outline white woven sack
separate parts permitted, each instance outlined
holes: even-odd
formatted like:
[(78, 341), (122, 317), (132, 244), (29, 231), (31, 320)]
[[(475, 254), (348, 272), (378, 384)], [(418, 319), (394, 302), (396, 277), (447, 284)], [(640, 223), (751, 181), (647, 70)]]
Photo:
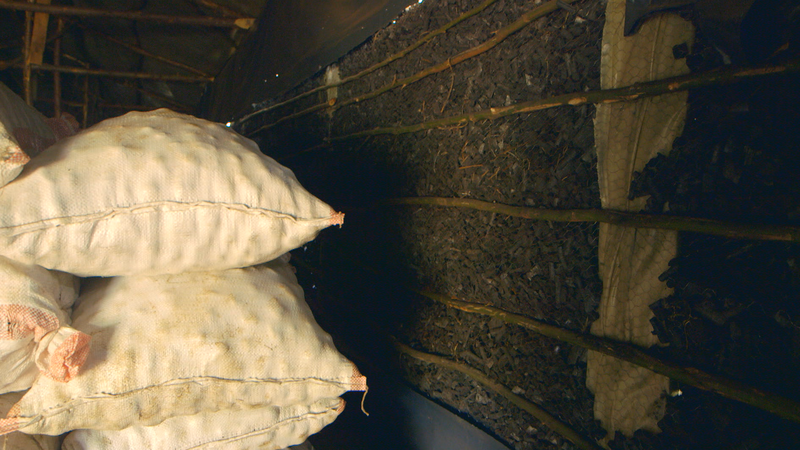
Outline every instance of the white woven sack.
[[(4, 436), (0, 436), (0, 449), (5, 450), (59, 450), (59, 437), (42, 435), (30, 435), (18, 432), (15, 432)], [(13, 406), (22, 396), (24, 392), (16, 392), (0, 395), (0, 415), (6, 415)]]
[(30, 155), (24, 151), (16, 136), (24, 137), (28, 136), (35, 137), (41, 137), (43, 141), (49, 139), (51, 145), (55, 141), (52, 131), (47, 127), (44, 116), (28, 105), (4, 84), (0, 83), (0, 186), (3, 186), (18, 176), (24, 166), (30, 159)]
[(260, 153), (256, 144), (221, 125), (162, 109), (151, 112), (135, 112), (105, 121), (53, 145), (28, 164), (18, 178), (0, 191), (0, 253), (14, 259), (84, 276), (104, 276), (175, 273), (243, 267), (268, 261), (314, 238), (322, 228), (341, 223), (344, 216), (307, 192), (288, 169)]
[(245, 450), (257, 448), (261, 450), (276, 450), (302, 443), (308, 436), (317, 432), (335, 420), (344, 407), (344, 401), (338, 397), (319, 401), (310, 406), (300, 405), (285, 407), (270, 407), (241, 410), (227, 410), (170, 418), (152, 427), (134, 426), (117, 431), (93, 430), (76, 430), (67, 435), (62, 446), (62, 450), (137, 450), (144, 449), (177, 450)]
[(88, 352), (89, 336), (69, 327), (69, 309), (77, 296), (77, 279), (69, 274), (49, 271), (41, 267), (18, 263), (0, 256), (0, 325), (0, 394), (28, 389), (40, 373), (60, 382), (68, 381), (76, 375)]
[(143, 276), (93, 280), (84, 287), (74, 314), (74, 327), (92, 336), (92, 347), (80, 376), (68, 383), (56, 383), (40, 377), (18, 405), (15, 414), (0, 420), (0, 434), (18, 429), (27, 433), (56, 435), (79, 428), (117, 430), (136, 425), (152, 426), (174, 416), (195, 414), (199, 412), (267, 406), (291, 406), (339, 396), (347, 390), (366, 390), (366, 383), (353, 364), (337, 352), (329, 335), (316, 324), (290, 266), (281, 259), (260, 266), (224, 271), (148, 277)]
[(75, 134), (78, 129), (78, 124), (72, 116), (66, 114), (61, 118), (47, 119), (35, 109), (28, 105), (4, 84), (0, 83), (0, 188), (18, 176), (24, 166), (29, 160), (61, 138)]

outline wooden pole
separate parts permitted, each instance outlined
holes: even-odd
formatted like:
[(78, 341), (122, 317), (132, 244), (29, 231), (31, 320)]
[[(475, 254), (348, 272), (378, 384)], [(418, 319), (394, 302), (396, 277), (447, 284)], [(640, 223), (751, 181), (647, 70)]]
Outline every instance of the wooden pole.
[[(277, 158), (281, 162), (327, 147), (332, 143), (384, 134), (398, 135), (486, 120), (494, 120), (511, 115), (528, 113), (563, 106), (579, 106), (589, 104), (604, 104), (624, 102), (676, 92), (713, 86), (730, 84), (763, 77), (786, 75), (800, 72), (800, 59), (794, 59), (775, 65), (767, 65), (739, 68), (725, 68), (648, 82), (637, 83), (623, 88), (570, 93), (501, 107), (493, 107), (483, 111), (467, 113), (404, 126), (380, 127), (325, 139), (323, 143)], [(249, 136), (276, 125), (273, 122), (245, 135)]]
[(405, 126), (377, 128), (329, 139), (330, 142), (383, 134), (402, 134), (484, 120), (493, 120), (511, 115), (527, 113), (563, 106), (579, 106), (587, 104), (604, 104), (624, 102), (692, 89), (733, 83), (767, 76), (786, 75), (800, 71), (800, 58), (776, 65), (740, 68), (725, 68), (648, 82), (637, 83), (623, 88), (572, 93), (500, 107), (494, 107), (478, 112), (473, 112)]
[(145, 13), (140, 11), (117, 11), (92, 8), (54, 5), (46, 5), (6, 0), (0, 0), (0, 8), (5, 9), (45, 13), (53, 15), (101, 18), (113, 18), (155, 22), (174, 25), (184, 25), (214, 27), (236, 27), (244, 29), (252, 28), (255, 18), (223, 18), (203, 16), (175, 16)]
[(28, 105), (32, 105), (31, 90), (30, 45), (30, 38), (32, 30), (32, 12), (25, 12), (25, 22), (23, 44), (23, 60), (22, 64), (23, 76), (23, 93), (24, 99)]
[[(32, 30), (31, 31), (29, 53), (29, 62), (33, 64), (41, 64), (43, 61), (43, 56), (47, 38), (47, 33), (49, 21), (49, 14), (46, 13), (36, 12), (33, 16)], [(36, 0), (37, 3), (46, 5), (50, 4), (50, 0)]]
[(89, 103), (89, 77), (84, 75), (83, 80), (83, 98), (82, 113), (83, 117), (82, 126), (84, 129), (89, 127), (88, 121)]
[(391, 337), (395, 349), (413, 358), (463, 373), (493, 391), (501, 395), (519, 407), (532, 415), (546, 426), (574, 444), (578, 448), (584, 450), (602, 450), (599, 445), (582, 436), (569, 425), (563, 422), (538, 405), (513, 393), (511, 389), (485, 375), (481, 372), (471, 367), (443, 357), (415, 350)]
[[(425, 290), (419, 290), (400, 284), (404, 289), (449, 307), (470, 313), (479, 314), (498, 319), (510, 324), (517, 325), (545, 336), (605, 354), (631, 363), (697, 388), (713, 392), (728, 398), (759, 408), (795, 422), (800, 422), (800, 403), (753, 387), (743, 383), (708, 373), (696, 368), (683, 366), (677, 363), (651, 355), (646, 350), (629, 343), (566, 329), (487, 305), (463, 300)], [(379, 276), (386, 276), (372, 265), (368, 265), (342, 252), (338, 252), (361, 269)], [(299, 257), (293, 256), (293, 261), (315, 272), (322, 272), (317, 268), (312, 266)]]
[(31, 69), (82, 75), (103, 76), (111, 77), (139, 79), (146, 79), (192, 83), (205, 83), (213, 81), (213, 78), (197, 76), (174, 75), (145, 73), (137, 72), (130, 72), (95, 69), (81, 68), (69, 66), (58, 66), (47, 64), (32, 64)]
[(467, 312), (474, 313), (496, 318), (508, 323), (517, 325), (543, 335), (623, 360), (689, 385), (759, 408), (795, 422), (800, 422), (800, 403), (753, 387), (740, 382), (713, 375), (693, 367), (687, 367), (665, 360), (657, 358), (632, 344), (570, 330), (552, 325), (486, 305), (461, 300), (427, 291), (421, 291), (410, 289), (418, 294), (447, 306)]
[(721, 236), (733, 239), (746, 239), (791, 242), (800, 242), (800, 227), (785, 225), (746, 224), (698, 218), (637, 213), (600, 209), (579, 209), (561, 210), (516, 206), (464, 198), (420, 197), (387, 199), (383, 202), (388, 205), (406, 205), (452, 207), (472, 209), (508, 215), (528, 219), (561, 222), (600, 222), (629, 227), (662, 229), (700, 233)]
[[(54, 84), (54, 117), (59, 118), (62, 112), (61, 96), (62, 98), (61, 89), (61, 73), (57, 71), (53, 72)], [(54, 59), (54, 66), (59, 67), (60, 65), (61, 51), (61, 39), (60, 34), (62, 33), (64, 25), (64, 19), (61, 17), (57, 17), (57, 33), (59, 36), (54, 43), (54, 53), (53, 51)]]

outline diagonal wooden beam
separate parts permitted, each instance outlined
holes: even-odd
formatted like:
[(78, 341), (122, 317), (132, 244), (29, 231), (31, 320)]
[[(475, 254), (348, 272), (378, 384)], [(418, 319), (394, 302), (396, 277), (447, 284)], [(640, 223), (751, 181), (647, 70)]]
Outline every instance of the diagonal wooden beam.
[(139, 47), (128, 43), (87, 26), (81, 23), (77, 23), (78, 27), (111, 42), (121, 46), (133, 52), (156, 60), (172, 66), (177, 67), (203, 77), (213, 78), (212, 76), (202, 71), (195, 68), (179, 62), (171, 60), (165, 57), (154, 54)]
[(171, 98), (158, 94), (135, 85), (135, 82), (131, 83), (119, 83), (119, 85), (129, 89), (135, 90), (151, 98), (168, 104), (172, 107), (186, 111), (190, 111), (193, 109), (189, 106), (181, 103)]
[[(47, 32), (49, 20), (49, 14), (46, 13), (36, 12), (33, 16), (32, 30), (30, 38), (30, 43), (29, 52), (27, 56), (27, 63), (32, 64), (41, 64), (43, 61), (43, 56), (47, 39)], [(40, 4), (50, 5), (50, 0), (35, 0)]]
[[(24, 77), (26, 101), (31, 102), (36, 98), (37, 84), (37, 80), (30, 71), (30, 64), (42, 64), (44, 52), (47, 39), (47, 34), (49, 19), (49, 14), (37, 12), (32, 15), (29, 11), (26, 15), (26, 39), (27, 47), (25, 51), (25, 72)], [(50, 4), (50, 0), (33, 0), (41, 4)]]
[(30, 69), (54, 72), (69, 73), (81, 75), (103, 76), (121, 78), (144, 79), (192, 83), (205, 83), (213, 81), (213, 78), (207, 77), (178, 75), (160, 74), (137, 72), (131, 72), (107, 70), (82, 68), (69, 66), (58, 66), (47, 64), (31, 64)]

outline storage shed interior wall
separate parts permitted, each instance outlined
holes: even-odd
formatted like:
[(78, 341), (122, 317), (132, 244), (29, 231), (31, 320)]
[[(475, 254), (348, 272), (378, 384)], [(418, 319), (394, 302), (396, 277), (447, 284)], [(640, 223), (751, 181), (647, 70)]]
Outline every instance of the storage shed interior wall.
[[(600, 59), (606, 1), (590, 0), (567, 2), (432, 0), (407, 5), (407, 0), (103, 1), (75, 0), (53, 4), (181, 16), (205, 16), (232, 19), (228, 26), (201, 27), (104, 18), (64, 17), (59, 64), (108, 74), (61, 74), (61, 106), (86, 126), (133, 109), (165, 107), (225, 123), (258, 143), (263, 151), (292, 169), (308, 190), (347, 215), (343, 228), (326, 231), (313, 243), (294, 252), (294, 262), (315, 315), (340, 348), (372, 381), (363, 416), (356, 394), (340, 419), (311, 440), (317, 448), (413, 448), (409, 418), (398, 412), (385, 394), (403, 382), (515, 449), (570, 449), (578, 447), (509, 400), (460, 372), (402, 355), (393, 346), (394, 341), (472, 367), (554, 415), (593, 442), (606, 435), (593, 416), (592, 395), (586, 387), (586, 350), (494, 318), (463, 312), (418, 294), (421, 290), (491, 306), (586, 334), (595, 318), (603, 287), (598, 275), (598, 224), (594, 221), (571, 222), (531, 220), (494, 211), (388, 204), (397, 197), (471, 198), (499, 204), (555, 210), (600, 208), (592, 100), (493, 117), (494, 112), (536, 100), (553, 103), (600, 90)], [(799, 244), (681, 233), (678, 257), (661, 277), (675, 292), (651, 305), (653, 327), (662, 345), (653, 352), (660, 356), (800, 401), (800, 253)], [(644, 212), (773, 225), (800, 225), (800, 84), (797, 73), (690, 91), (687, 126), (669, 155), (659, 156), (633, 179), (632, 197), (650, 196)], [(668, 397), (660, 433), (619, 434), (608, 445), (614, 449), (741, 449), (800, 448), (797, 423), (688, 385), (673, 384), (675, 397)], [(694, 8), (678, 11), (699, 29), (695, 43), (673, 49), (696, 75), (714, 69), (761, 64), (784, 67), (798, 57), (798, 10), (792, 1), (735, 1), (723, 9), (713, 0), (698, 0)], [(23, 94), (25, 12), (0, 9), (0, 81)], [(47, 116), (56, 114), (53, 71), (34, 70), (31, 101)], [(333, 90), (319, 87), (358, 73), (404, 51), (433, 31), (432, 38), (395, 61)], [(508, 27), (543, 5), (554, 6), (510, 33)], [(158, 60), (102, 37), (98, 32), (169, 60)], [(445, 32), (440, 29), (480, 5), (486, 7)], [(53, 40), (45, 47), (43, 64), (52, 64), (56, 51)], [(51, 15), (48, 36), (56, 36), (58, 21)], [(247, 30), (233, 21), (256, 18)]]
[[(294, 253), (320, 321), (374, 381), (402, 376), (416, 388), (489, 431), (511, 448), (539, 449), (574, 448), (572, 444), (504, 397), (457, 371), (396, 354), (391, 339), (475, 368), (545, 409), (593, 440), (605, 434), (592, 415), (592, 394), (586, 389), (586, 350), (488, 317), (460, 312), (413, 292), (421, 290), (487, 305), (585, 333), (595, 319), (602, 290), (597, 266), (598, 230), (595, 222), (530, 221), (498, 212), (386, 204), (388, 199), (402, 197), (466, 198), (553, 210), (598, 208), (599, 202), (592, 104), (550, 108), (486, 120), (493, 112), (535, 101), (556, 105), (565, 94), (577, 99), (600, 88), (599, 71), (605, 2), (578, 2), (552, 12), (507, 36), (502, 30), (538, 6), (531, 2), (498, 1), (403, 57), (336, 89), (323, 89), (331, 81), (321, 72), (290, 92), (253, 106), (266, 111), (245, 120), (232, 120), (232, 127), (257, 141), (265, 151), (293, 169), (305, 186), (348, 214), (343, 229), (326, 231), (312, 244)], [(660, 278), (676, 291), (651, 306), (661, 356), (797, 399), (798, 349), (797, 306), (797, 245), (681, 233), (678, 258)], [(691, 91), (686, 129), (669, 156), (659, 156), (633, 181), (632, 196), (651, 196), (644, 211), (754, 223), (796, 224), (798, 182), (797, 126), (797, 76), (791, 76)], [(638, 432), (631, 438), (618, 433), (610, 448), (783, 448), (800, 442), (794, 423), (690, 386), (677, 384), (667, 402), (660, 433)], [(772, 47), (755, 38), (771, 27), (789, 42), (796, 26), (789, 20), (762, 23), (743, 37), (742, 24), (753, 1), (715, 9), (699, 1), (694, 11), (679, 11), (699, 28), (694, 44), (673, 49), (696, 75), (715, 68), (780, 63), (797, 55), (796, 44)], [(428, 0), (409, 10), (335, 64), (341, 78), (354, 76), (395, 55), (484, 2)], [(387, 441), (374, 425), (381, 423), (402, 430), (405, 422), (375, 405), (376, 412), (367, 419), (354, 407), (316, 439), (321, 446), (329, 434), (349, 434), (353, 448), (370, 448)], [(482, 53), (475, 49), (498, 44)]]

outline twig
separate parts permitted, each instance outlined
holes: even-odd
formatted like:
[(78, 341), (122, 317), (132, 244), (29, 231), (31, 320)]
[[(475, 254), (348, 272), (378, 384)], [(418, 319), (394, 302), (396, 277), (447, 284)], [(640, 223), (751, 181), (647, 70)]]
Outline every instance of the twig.
[(548, 427), (581, 449), (588, 450), (600, 450), (601, 447), (582, 436), (568, 425), (557, 418), (539, 406), (513, 393), (510, 389), (473, 368), (446, 358), (416, 350), (391, 337), (394, 347), (399, 351), (416, 359), (461, 372), (495, 392), (501, 395), (519, 407), (535, 417)]
[(412, 290), (420, 295), (453, 308), (472, 313), (480, 314), (499, 319), (507, 323), (514, 324), (546, 336), (630, 362), (683, 383), (759, 408), (795, 422), (800, 422), (800, 403), (779, 396), (736, 381), (713, 375), (692, 367), (684, 367), (672, 362), (654, 357), (643, 350), (631, 344), (565, 329), (486, 305), (465, 301), (426, 291)]
[(304, 93), (291, 98), (287, 100), (253, 112), (233, 122), (232, 127), (239, 131), (241, 126), (248, 120), (253, 117), (305, 98), (323, 90), (344, 85), (361, 78), (405, 56), (437, 36), (446, 33), (449, 29), (462, 22), (478, 14), (498, 0), (487, 0), (448, 23), (441, 27), (426, 34), (410, 46), (399, 52), (390, 56), (384, 60), (367, 68), (353, 75), (343, 78), (336, 83), (320, 86)]
[(573, 209), (561, 210), (516, 206), (464, 198), (419, 197), (389, 199), (384, 201), (387, 205), (420, 205), (465, 208), (503, 214), (528, 219), (561, 222), (601, 222), (630, 227), (676, 230), (721, 236), (733, 239), (743, 239), (790, 242), (800, 242), (800, 227), (788, 225), (745, 224), (700, 218), (635, 213), (601, 209)]
[[(413, 75), (392, 82), (371, 92), (339, 102), (331, 108), (334, 111), (349, 105), (374, 98), (398, 87), (405, 87), (426, 77), (446, 70), (466, 60), (487, 52), (502, 42), (511, 35), (517, 32), (535, 20), (558, 9), (557, 0), (552, 0), (527, 12), (514, 22), (494, 32), (491, 38), (479, 45), (464, 51), (434, 66), (429, 67)], [(273, 127), (284, 120), (282, 119), (276, 122), (262, 126), (251, 133), (247, 133), (248, 136)], [(311, 112), (316, 106), (323, 107), (323, 103), (299, 113), (292, 114), (290, 118), (296, 118)], [(330, 85), (324, 87), (330, 88)]]
[(452, 66), (450, 67), (451, 73), (451, 84), (449, 88), (448, 93), (445, 100), (444, 101), (440, 110), (440, 114), (444, 114), (443, 113), (449, 101), (454, 85), (455, 74), (452, 70)]

